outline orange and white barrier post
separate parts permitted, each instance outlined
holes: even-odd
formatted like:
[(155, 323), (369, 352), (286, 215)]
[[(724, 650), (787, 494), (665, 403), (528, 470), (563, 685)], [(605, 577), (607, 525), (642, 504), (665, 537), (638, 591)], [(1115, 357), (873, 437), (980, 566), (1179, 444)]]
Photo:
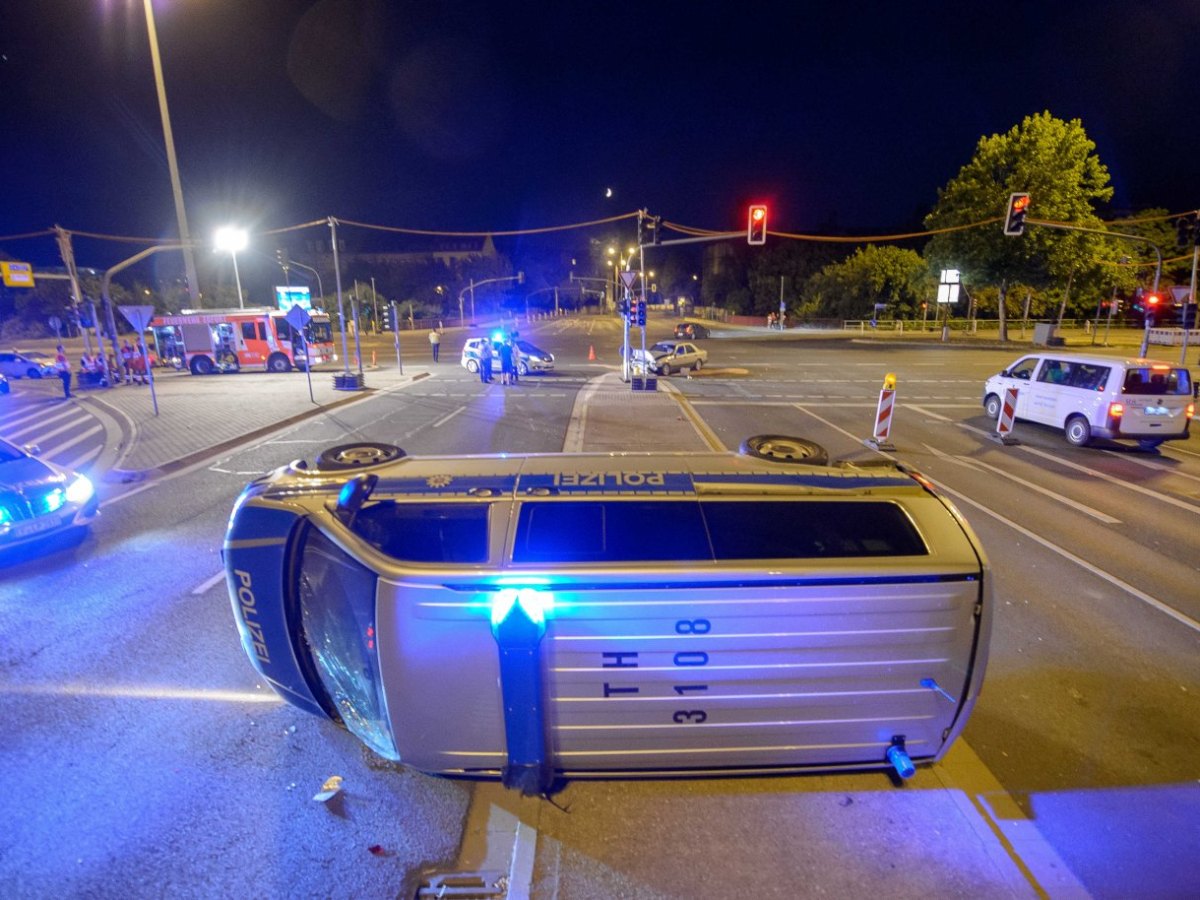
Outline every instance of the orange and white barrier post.
[(1004, 392), (996, 424), (995, 432), (990, 437), (1001, 444), (1008, 445), (1018, 444), (1019, 442), (1012, 434), (1017, 403), (1018, 387), (1007, 387)]
[(890, 433), (892, 425), (896, 390), (896, 376), (892, 373), (888, 373), (885, 377), (883, 387), (880, 393), (874, 429), (872, 437), (864, 441), (865, 445), (874, 449), (884, 451), (895, 451), (895, 447), (890, 441)]

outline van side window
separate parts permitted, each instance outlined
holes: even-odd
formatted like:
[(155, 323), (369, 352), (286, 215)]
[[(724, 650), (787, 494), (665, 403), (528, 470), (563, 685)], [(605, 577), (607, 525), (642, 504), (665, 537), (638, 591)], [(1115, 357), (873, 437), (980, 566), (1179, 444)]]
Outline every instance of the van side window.
[(695, 500), (674, 501), (562, 501), (526, 502), (521, 505), (512, 560), (519, 563), (573, 563), (711, 560), (711, 551), (698, 504)]
[(1012, 367), (1008, 372), (1009, 377), (1025, 380), (1027, 381), (1031, 379), (1033, 371), (1039, 361), (1035, 358), (1022, 360)]
[(1068, 384), (1071, 378), (1071, 374), (1074, 367), (1070, 362), (1056, 360), (1046, 360), (1038, 374), (1037, 381), (1041, 383), (1060, 384)]
[(798, 559), (926, 555), (928, 550), (910, 520), (898, 506), (888, 502), (806, 501), (802, 502), (706, 501), (701, 503), (717, 560)]
[(1107, 367), (1084, 363), (1075, 363), (1072, 368), (1071, 378), (1069, 382), (1070, 386), (1088, 390), (1101, 391), (1106, 387), (1111, 369)]
[(488, 504), (404, 503), (385, 501), (364, 506), (352, 522), (351, 530), (368, 543), (385, 554), (401, 561), (423, 563), (483, 563), (488, 561)]
[(792, 559), (859, 558), (881, 556), (926, 556), (929, 550), (902, 508), (890, 502), (693, 500), (673, 501), (526, 501), (520, 511), (512, 561), (519, 563), (602, 563), (663, 561), (674, 562)]

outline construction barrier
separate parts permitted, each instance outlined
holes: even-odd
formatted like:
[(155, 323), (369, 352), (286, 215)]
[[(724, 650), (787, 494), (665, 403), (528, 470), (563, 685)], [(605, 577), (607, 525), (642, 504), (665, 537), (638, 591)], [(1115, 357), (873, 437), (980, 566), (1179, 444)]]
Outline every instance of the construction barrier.
[(1006, 387), (997, 419), (995, 432), (988, 437), (1002, 444), (1009, 445), (1020, 443), (1012, 434), (1017, 403), (1018, 389), (1014, 387)]
[(890, 441), (890, 433), (892, 425), (895, 396), (895, 389), (896, 379), (894, 373), (888, 373), (885, 377), (883, 387), (880, 393), (874, 429), (872, 437), (864, 441), (865, 445), (874, 449), (884, 451), (895, 451), (895, 447)]

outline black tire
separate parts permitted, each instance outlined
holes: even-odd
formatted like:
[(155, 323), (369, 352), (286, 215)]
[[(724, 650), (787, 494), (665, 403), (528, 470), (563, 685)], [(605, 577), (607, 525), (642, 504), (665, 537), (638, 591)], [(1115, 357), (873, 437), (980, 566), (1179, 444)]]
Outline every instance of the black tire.
[(402, 449), (390, 444), (371, 442), (360, 442), (334, 446), (321, 452), (316, 459), (316, 468), (322, 471), (344, 471), (361, 469), (390, 462), (402, 458), (406, 455)]
[(670, 365), (663, 363), (659, 368), (659, 375), (666, 377), (672, 375), (672, 369)]
[(1154, 451), (1164, 442), (1162, 439), (1144, 438), (1138, 440), (1138, 447), (1144, 451)]
[(270, 356), (267, 363), (267, 371), (278, 374), (290, 372), (292, 365), (287, 356), (281, 353), (275, 353)]
[(469, 358), (466, 363), (466, 369), (472, 374), (478, 374), (480, 368), (478, 360), (474, 358)]
[(691, 371), (699, 371), (703, 366), (703, 361), (698, 359), (691, 365)]
[(742, 454), (755, 458), (776, 462), (816, 465), (827, 465), (829, 461), (828, 452), (824, 447), (810, 440), (792, 436), (767, 434), (752, 436), (743, 441), (739, 449)]
[(984, 401), (984, 408), (987, 415), (994, 420), (998, 419), (1002, 405), (999, 396), (992, 394), (988, 394)]
[(213, 362), (208, 356), (197, 356), (192, 359), (189, 365), (190, 372), (195, 375), (209, 375), (213, 373), (215, 367)]
[(1073, 446), (1084, 447), (1091, 442), (1091, 428), (1086, 418), (1079, 415), (1074, 415), (1067, 420), (1064, 430), (1065, 439)]
[(518, 363), (517, 370), (519, 376), (528, 376), (530, 370), (528, 364), (523, 361)]

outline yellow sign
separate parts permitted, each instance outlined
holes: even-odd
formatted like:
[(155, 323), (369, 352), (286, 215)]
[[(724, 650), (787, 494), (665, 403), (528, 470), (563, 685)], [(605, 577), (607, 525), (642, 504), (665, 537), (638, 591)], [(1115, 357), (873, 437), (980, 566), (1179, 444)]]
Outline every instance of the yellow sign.
[(0, 265), (4, 285), (11, 287), (34, 287), (34, 280), (32, 264), (20, 262), (2, 261)]

